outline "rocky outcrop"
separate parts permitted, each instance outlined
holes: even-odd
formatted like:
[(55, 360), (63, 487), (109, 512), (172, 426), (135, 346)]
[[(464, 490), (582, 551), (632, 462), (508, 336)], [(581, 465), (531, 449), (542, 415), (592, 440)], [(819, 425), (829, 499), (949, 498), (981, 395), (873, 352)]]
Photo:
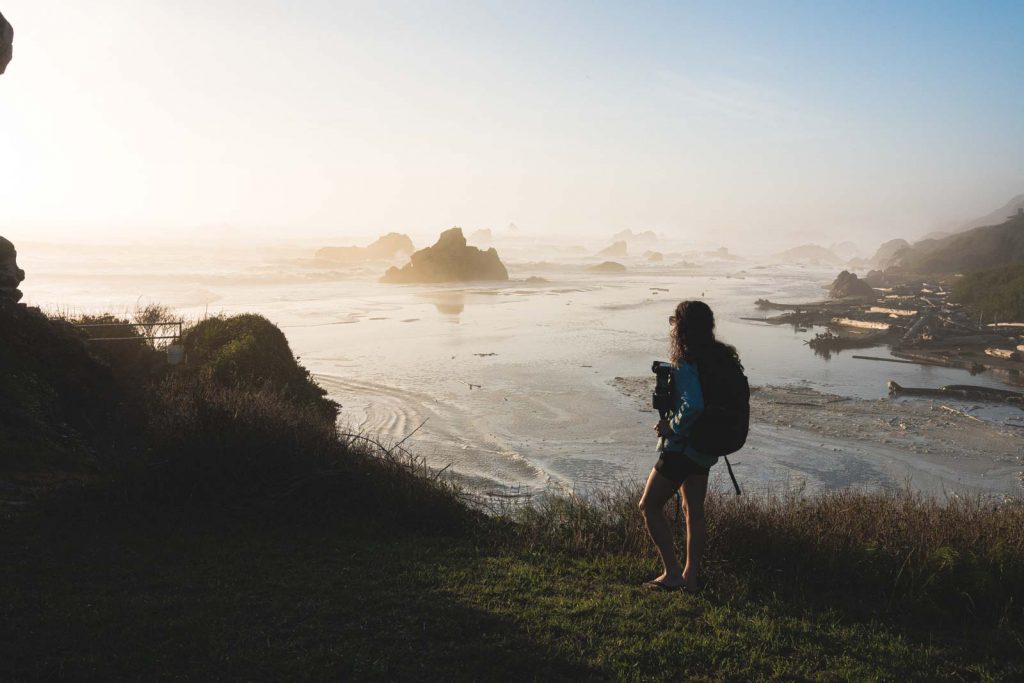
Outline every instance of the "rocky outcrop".
[(320, 249), (316, 252), (316, 257), (320, 259), (348, 263), (372, 260), (392, 260), (404, 257), (414, 252), (415, 248), (410, 238), (404, 234), (392, 232), (381, 237), (366, 247), (351, 246), (347, 247), (327, 247)]
[(400, 269), (396, 267), (389, 268), (380, 281), (388, 283), (428, 283), (482, 280), (508, 281), (508, 272), (494, 247), (484, 251), (468, 245), (460, 227), (454, 227), (443, 232), (433, 246), (414, 252), (411, 256), (409, 263)]
[(885, 287), (888, 283), (888, 279), (883, 271), (879, 270), (870, 270), (863, 280), (872, 287)]
[(896, 254), (902, 250), (910, 247), (910, 243), (903, 239), (899, 238), (882, 243), (871, 260), (876, 264), (885, 267), (888, 263)]
[(619, 263), (611, 261), (603, 261), (605, 262), (585, 268), (587, 272), (600, 273), (621, 273), (626, 271), (626, 267)]
[(16, 259), (17, 253), (13, 244), (0, 235), (0, 300), (18, 302), (22, 298), (22, 294), (17, 287), (25, 278), (25, 272), (18, 267)]
[(617, 258), (627, 257), (628, 253), (628, 244), (624, 241), (616, 241), (610, 246), (598, 252), (598, 256)]
[(831, 286), (829, 294), (830, 298), (837, 299), (853, 297), (873, 297), (875, 293), (871, 286), (863, 280), (859, 279), (856, 274), (844, 270), (838, 276)]
[(660, 252), (647, 250), (642, 256), (649, 262), (662, 262), (664, 259), (664, 255)]
[(13, 28), (0, 13), (0, 74), (3, 74), (13, 55)]

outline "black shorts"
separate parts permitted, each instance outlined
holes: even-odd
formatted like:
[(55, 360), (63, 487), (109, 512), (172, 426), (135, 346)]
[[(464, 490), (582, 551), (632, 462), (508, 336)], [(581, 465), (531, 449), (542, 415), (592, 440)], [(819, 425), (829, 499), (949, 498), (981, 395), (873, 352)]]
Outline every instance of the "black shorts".
[(709, 475), (709, 468), (701, 465), (680, 451), (663, 451), (654, 468), (660, 474), (679, 486), (692, 474)]

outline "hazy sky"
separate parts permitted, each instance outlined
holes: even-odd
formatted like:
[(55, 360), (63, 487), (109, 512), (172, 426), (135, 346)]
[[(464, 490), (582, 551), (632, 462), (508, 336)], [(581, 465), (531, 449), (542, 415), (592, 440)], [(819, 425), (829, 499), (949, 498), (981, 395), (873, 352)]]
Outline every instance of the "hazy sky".
[(578, 2), (344, 2), (337, 0), (0, 0), (0, 9), (15, 28), (14, 59), (0, 80), (0, 233), (13, 239), (78, 240), (230, 234), (260, 240), (403, 231), (421, 235), (455, 224), (471, 229), (517, 223), (525, 232), (586, 234), (596, 240), (623, 228), (652, 229), (674, 237), (742, 246), (776, 235), (781, 242), (832, 241), (845, 232), (873, 247), (881, 237), (918, 235), (945, 224), (987, 213), (1024, 190), (1024, 2)]

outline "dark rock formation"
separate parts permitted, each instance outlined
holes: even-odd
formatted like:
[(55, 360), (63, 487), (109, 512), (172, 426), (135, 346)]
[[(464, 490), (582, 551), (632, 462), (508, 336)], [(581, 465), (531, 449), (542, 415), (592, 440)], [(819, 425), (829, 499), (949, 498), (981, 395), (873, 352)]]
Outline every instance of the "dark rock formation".
[(25, 278), (25, 272), (17, 266), (16, 258), (17, 253), (13, 244), (0, 235), (0, 299), (8, 301), (19, 302), (23, 295), (17, 287)]
[(875, 293), (871, 286), (866, 282), (862, 280), (854, 273), (844, 270), (838, 276), (830, 288), (830, 298), (837, 299), (852, 297), (873, 297)]
[(872, 287), (885, 287), (889, 281), (884, 272), (880, 270), (870, 270), (863, 280)]
[(460, 227), (454, 227), (443, 232), (435, 244), (412, 254), (409, 263), (400, 269), (396, 267), (389, 268), (380, 281), (388, 283), (427, 283), (481, 280), (508, 280), (508, 271), (493, 248), (484, 251), (468, 245)]
[(599, 264), (587, 267), (586, 272), (603, 273), (620, 273), (626, 271), (626, 267), (619, 263), (611, 261), (606, 261)]
[(0, 74), (3, 74), (13, 55), (13, 28), (0, 13)]
[(379, 238), (367, 247), (327, 247), (320, 249), (316, 252), (316, 258), (340, 262), (355, 262), (371, 260), (391, 260), (408, 255), (414, 252), (415, 248), (410, 238), (404, 234), (392, 232)]
[(626, 257), (628, 254), (628, 246), (626, 241), (616, 241), (610, 246), (600, 251), (597, 255), (600, 256), (618, 258)]

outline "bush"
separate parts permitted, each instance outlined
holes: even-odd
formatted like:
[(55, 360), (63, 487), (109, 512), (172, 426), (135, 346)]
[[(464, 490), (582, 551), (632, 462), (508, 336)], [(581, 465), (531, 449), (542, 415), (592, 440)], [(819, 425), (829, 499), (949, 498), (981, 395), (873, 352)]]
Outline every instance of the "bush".
[(237, 316), (209, 318), (184, 331), (182, 341), (186, 350), (189, 371), (209, 375), (223, 386), (244, 389), (257, 389), (269, 387), (286, 399), (309, 407), (332, 420), (337, 418), (338, 404), (326, 398), (326, 392), (312, 381), (310, 373), (297, 362), (283, 333), (264, 317), (252, 313)]
[(1024, 263), (973, 273), (966, 275), (954, 286), (952, 299), (957, 302), (968, 305), (984, 314), (986, 320), (1003, 321), (1024, 321)]

